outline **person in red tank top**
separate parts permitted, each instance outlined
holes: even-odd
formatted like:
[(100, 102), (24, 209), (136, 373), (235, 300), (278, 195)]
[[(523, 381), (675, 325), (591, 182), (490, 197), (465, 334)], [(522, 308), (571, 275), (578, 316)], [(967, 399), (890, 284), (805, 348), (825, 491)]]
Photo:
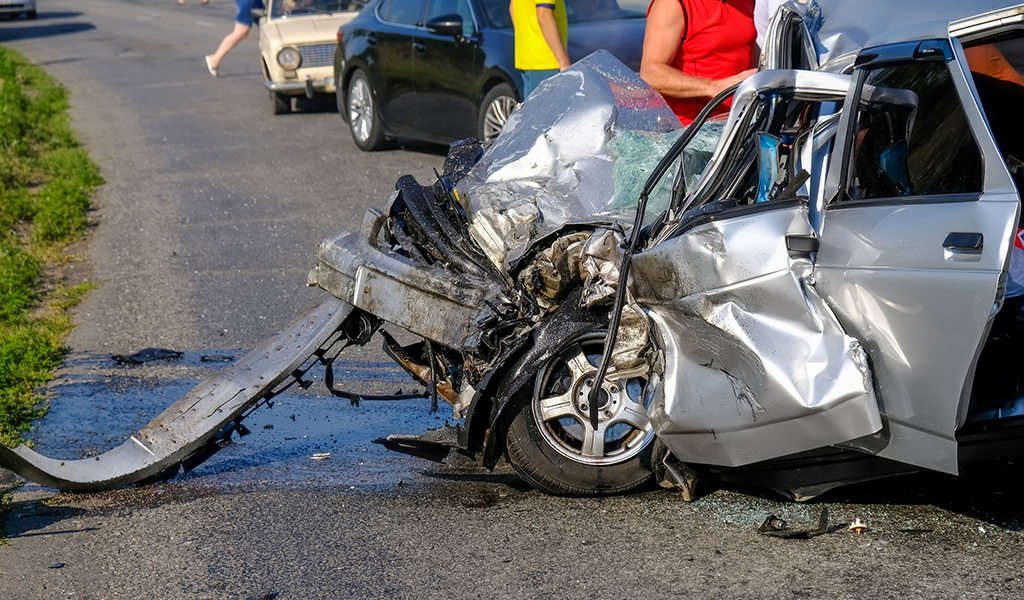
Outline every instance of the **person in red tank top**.
[[(755, 26), (753, 20), (755, 0), (653, 0), (649, 8), (640, 74), (643, 79), (666, 98), (668, 103), (684, 125), (689, 125), (709, 100), (726, 88), (743, 80), (754, 73), (758, 55)], [(718, 112), (729, 110), (724, 105)]]

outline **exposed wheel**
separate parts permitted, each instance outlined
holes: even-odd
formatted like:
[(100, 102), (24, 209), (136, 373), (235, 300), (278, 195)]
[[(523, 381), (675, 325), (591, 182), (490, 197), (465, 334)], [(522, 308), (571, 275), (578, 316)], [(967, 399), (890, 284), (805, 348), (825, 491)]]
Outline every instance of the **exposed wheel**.
[(484, 142), (490, 142), (497, 138), (502, 128), (516, 106), (518, 102), (511, 86), (503, 83), (492, 88), (485, 97), (481, 105), (478, 127), (478, 139)]
[(639, 487), (652, 477), (651, 453), (655, 436), (643, 402), (646, 379), (635, 375), (601, 383), (601, 399), (598, 429), (591, 428), (589, 417), (588, 395), (595, 383), (593, 378), (601, 357), (606, 332), (592, 332), (568, 341), (553, 358), (539, 367), (531, 393), (524, 396), (509, 424), (506, 437), (507, 457), (519, 476), (536, 488), (551, 494), (573, 496), (607, 495), (625, 492)]
[(32, 10), (25, 13), (27, 19), (36, 19), (37, 17), (37, 12), (36, 10)]
[(291, 97), (282, 93), (270, 91), (270, 97), (273, 113), (275, 115), (287, 114), (292, 112), (291, 105)]
[(365, 151), (374, 151), (385, 147), (389, 143), (383, 133), (382, 125), (375, 106), (371, 86), (364, 72), (358, 69), (352, 76), (348, 86), (344, 111), (340, 105), (339, 110), (349, 124), (354, 142), (361, 149)]

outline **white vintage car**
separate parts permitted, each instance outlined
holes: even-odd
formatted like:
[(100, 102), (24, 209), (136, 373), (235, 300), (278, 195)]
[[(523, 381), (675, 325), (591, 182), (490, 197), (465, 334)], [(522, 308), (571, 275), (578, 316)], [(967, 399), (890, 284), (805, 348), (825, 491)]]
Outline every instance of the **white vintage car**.
[(305, 95), (308, 99), (319, 93), (335, 93), (335, 87), (333, 74), (334, 56), (337, 45), (337, 33), (340, 26), (352, 20), (364, 4), (361, 0), (272, 0), (266, 13), (259, 16), (261, 63), (274, 114), (284, 114), (292, 111), (292, 96)]

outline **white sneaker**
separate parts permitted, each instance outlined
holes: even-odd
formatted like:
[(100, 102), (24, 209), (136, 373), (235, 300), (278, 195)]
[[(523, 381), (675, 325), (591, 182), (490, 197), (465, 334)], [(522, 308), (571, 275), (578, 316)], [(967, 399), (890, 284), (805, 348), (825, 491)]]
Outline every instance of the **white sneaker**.
[(205, 57), (206, 64), (211, 75), (216, 78), (218, 75), (217, 67), (213, 65), (212, 58), (210, 54)]

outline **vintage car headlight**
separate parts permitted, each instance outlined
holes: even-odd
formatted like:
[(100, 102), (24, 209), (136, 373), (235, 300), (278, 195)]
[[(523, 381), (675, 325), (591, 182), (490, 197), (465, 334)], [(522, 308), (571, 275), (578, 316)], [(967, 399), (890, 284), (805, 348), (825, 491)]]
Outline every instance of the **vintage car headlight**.
[(295, 48), (285, 47), (277, 53), (277, 60), (280, 65), (287, 70), (295, 70), (301, 65), (301, 58), (299, 53)]

